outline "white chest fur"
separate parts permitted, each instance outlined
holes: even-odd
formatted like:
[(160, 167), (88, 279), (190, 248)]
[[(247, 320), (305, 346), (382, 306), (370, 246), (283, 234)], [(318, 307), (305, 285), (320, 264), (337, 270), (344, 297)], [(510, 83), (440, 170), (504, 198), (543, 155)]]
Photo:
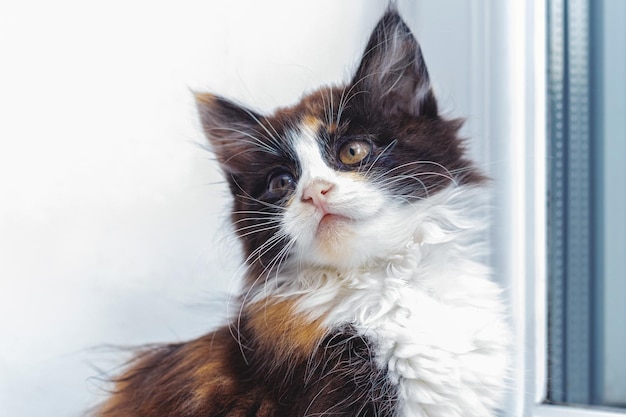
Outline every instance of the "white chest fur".
[[(499, 288), (485, 276), (485, 268), (470, 261), (444, 265), (438, 272), (425, 262), (416, 262), (418, 256), (407, 256), (395, 259), (401, 263), (390, 263), (387, 268), (353, 277), (341, 286), (328, 285), (302, 300), (302, 308), (309, 311), (324, 298), (328, 307), (326, 321), (329, 326), (351, 324), (375, 344), (375, 360), (381, 368), (387, 369), (389, 378), (397, 387), (399, 400), (398, 416), (459, 417), (492, 416), (504, 393), (507, 364), (508, 332), (502, 307), (499, 302)], [(406, 251), (418, 255), (419, 244)], [(425, 271), (429, 273), (428, 278), (421, 276)]]
[[(437, 278), (448, 283), (445, 294), (427, 285), (413, 285), (402, 279), (382, 278), (385, 283), (378, 291), (379, 311), (374, 314), (367, 314), (362, 307), (355, 324), (360, 331), (375, 343), (376, 357), (379, 366), (387, 369), (390, 380), (398, 386), (399, 405), (398, 416), (450, 416), (490, 416), (501, 399), (507, 365), (507, 348), (508, 338), (502, 310), (497, 301), (499, 292), (496, 286), (485, 278), (466, 273), (462, 269), (448, 265)], [(473, 265), (467, 264), (467, 270), (476, 269)], [(452, 286), (458, 291), (451, 291)]]

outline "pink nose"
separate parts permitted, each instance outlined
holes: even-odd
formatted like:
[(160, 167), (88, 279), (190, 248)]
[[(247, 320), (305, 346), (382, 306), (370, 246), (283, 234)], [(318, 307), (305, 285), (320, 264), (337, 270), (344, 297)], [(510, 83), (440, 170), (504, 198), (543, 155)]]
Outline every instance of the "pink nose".
[(332, 183), (325, 180), (319, 179), (315, 179), (308, 185), (304, 188), (302, 196), (302, 201), (313, 203), (316, 207), (324, 209), (327, 199), (327, 194), (331, 191), (334, 186)]

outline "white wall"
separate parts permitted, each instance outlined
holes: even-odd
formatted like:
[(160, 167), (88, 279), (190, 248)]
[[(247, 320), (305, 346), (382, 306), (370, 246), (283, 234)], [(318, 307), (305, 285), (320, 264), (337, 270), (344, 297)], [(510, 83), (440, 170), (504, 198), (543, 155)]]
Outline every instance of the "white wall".
[[(386, 6), (384, 1), (259, 2), (255, 0), (222, 2), (188, 0), (164, 5), (158, 2), (115, 0), (98, 4), (66, 0), (51, 2), (33, 0), (0, 5), (0, 282), (0, 416), (73, 416), (102, 397), (96, 366), (110, 371), (119, 355), (102, 348), (106, 345), (132, 345), (150, 342), (184, 340), (204, 332), (223, 318), (229, 283), (237, 268), (237, 249), (225, 227), (227, 194), (211, 156), (193, 143), (203, 143), (189, 88), (217, 92), (263, 110), (295, 102), (302, 92), (324, 83), (347, 81), (359, 57), (369, 32)], [(489, 67), (509, 58), (490, 55), (490, 37), (500, 29), (489, 26), (501, 16), (512, 16), (509, 6), (490, 8), (482, 2), (442, 1), (400, 2), (400, 9), (420, 39), (438, 93), (449, 116), (471, 118), (463, 133), (472, 138), (471, 151), (494, 176), (509, 166), (508, 145), (494, 153), (493, 139), (507, 141), (507, 129), (490, 118), (495, 106), (486, 96), (500, 98), (503, 93), (488, 88), (507, 84), (507, 74), (490, 74)], [(505, 231), (514, 226), (509, 217), (500, 215)], [(497, 40), (506, 47), (507, 36)]]

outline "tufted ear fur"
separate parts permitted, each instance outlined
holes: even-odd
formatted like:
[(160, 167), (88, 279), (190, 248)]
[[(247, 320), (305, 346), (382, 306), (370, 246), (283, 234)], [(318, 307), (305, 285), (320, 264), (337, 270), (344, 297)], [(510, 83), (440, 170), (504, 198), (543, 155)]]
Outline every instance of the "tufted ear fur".
[(212, 145), (212, 149), (225, 173), (230, 174), (237, 174), (249, 171), (252, 164), (258, 157), (254, 157), (254, 152), (259, 151), (261, 144), (257, 130), (261, 127), (262, 117), (253, 111), (224, 98), (208, 93), (196, 93), (195, 98), (204, 133)]
[(418, 43), (408, 27), (402, 19), (395, 8), (390, 7), (378, 23), (371, 35), (363, 56), (352, 82), (353, 92), (364, 105), (373, 107), (389, 115), (407, 114), (413, 116), (425, 115), (433, 117), (437, 115), (437, 103), (432, 91), (426, 66)]

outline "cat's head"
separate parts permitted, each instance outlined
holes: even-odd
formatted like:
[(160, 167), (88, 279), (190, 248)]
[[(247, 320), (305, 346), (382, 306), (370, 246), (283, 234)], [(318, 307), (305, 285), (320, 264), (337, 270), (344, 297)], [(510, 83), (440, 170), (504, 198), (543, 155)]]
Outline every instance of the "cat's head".
[(196, 94), (203, 127), (226, 177), (234, 199), (232, 221), (241, 239), (253, 279), (284, 264), (318, 264), (342, 269), (358, 267), (371, 261), (391, 254), (414, 236), (416, 204), (422, 204), (449, 187), (482, 182), (483, 178), (465, 157), (462, 141), (456, 135), (462, 123), (441, 118), (419, 45), (396, 11), (390, 8), (373, 31), (353, 80), (345, 86), (323, 88), (305, 97), (296, 105), (266, 116), (212, 94)]

